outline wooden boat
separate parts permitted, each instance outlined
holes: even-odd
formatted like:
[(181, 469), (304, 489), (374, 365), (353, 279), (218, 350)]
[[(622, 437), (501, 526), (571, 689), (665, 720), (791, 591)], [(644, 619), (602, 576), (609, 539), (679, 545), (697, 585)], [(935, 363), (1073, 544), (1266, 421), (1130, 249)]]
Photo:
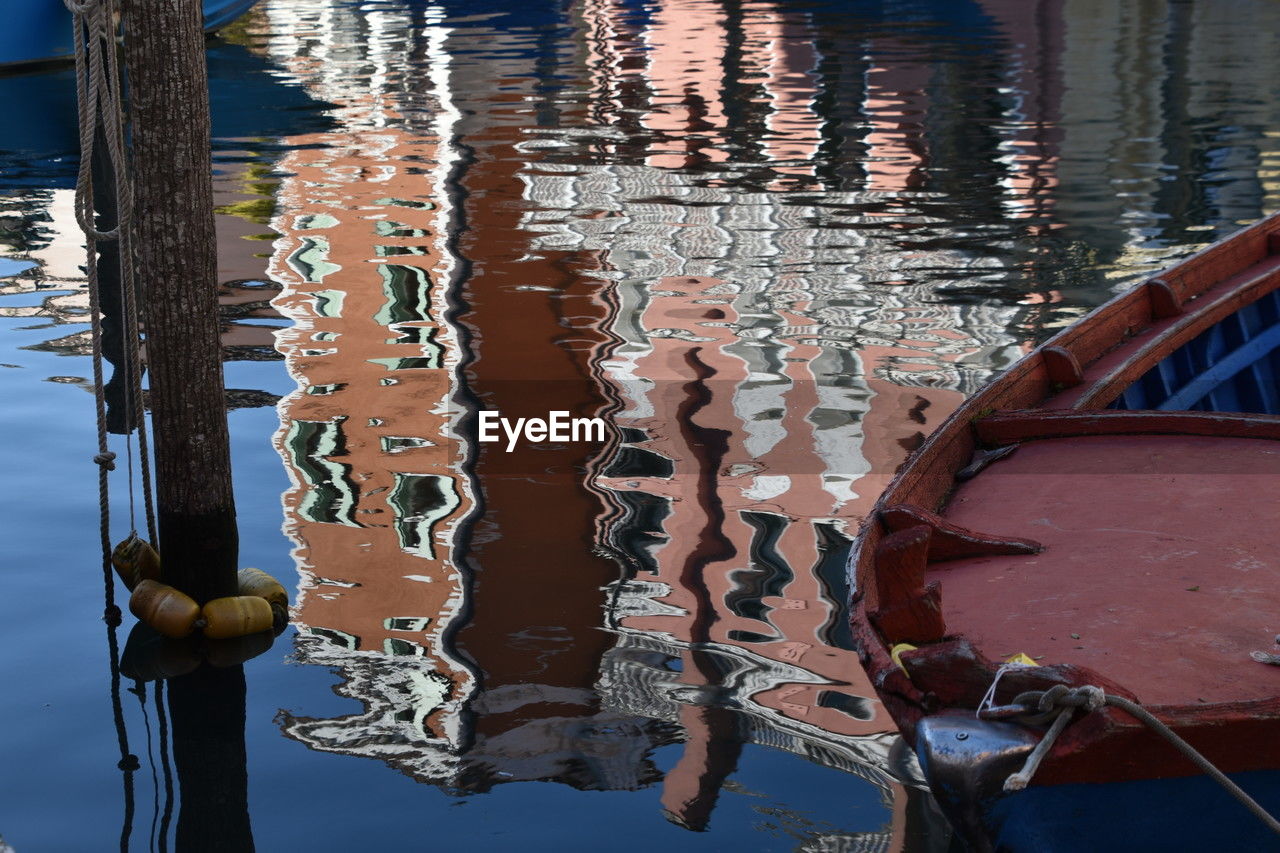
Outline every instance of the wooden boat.
[[(1155, 731), (1118, 706), (1069, 710), (1039, 763), (1020, 770), (1064, 708), (1062, 695), (1051, 696), (1038, 720), (1034, 706), (1054, 686), (1079, 702), (1106, 694), (1141, 704), (1274, 814), (1280, 807), (1280, 669), (1253, 658), (1280, 651), (1280, 367), (1280, 217), (1272, 216), (1198, 253), (1116, 298), (1027, 356), (962, 406), (900, 470), (861, 532), (851, 558), (856, 579), (851, 619), (861, 655), (882, 701), (914, 748), (942, 808), (971, 848), (1005, 850), (1280, 849), (1280, 837), (1232, 799)], [(1027, 665), (1005, 664), (1015, 654)]]
[[(10, 0), (4, 6), (4, 24), (0, 29), (0, 68), (69, 59), (73, 53), (73, 33), (70, 14), (61, 0)], [(212, 32), (225, 26), (247, 11), (258, 0), (204, 0), (203, 5), (205, 32)]]

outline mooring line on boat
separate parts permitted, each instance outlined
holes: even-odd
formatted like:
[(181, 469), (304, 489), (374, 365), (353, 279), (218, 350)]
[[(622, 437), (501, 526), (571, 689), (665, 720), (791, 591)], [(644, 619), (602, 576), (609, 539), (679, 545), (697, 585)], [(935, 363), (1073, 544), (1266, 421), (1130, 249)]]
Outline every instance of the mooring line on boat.
[(1089, 685), (1073, 688), (1060, 684), (1043, 691), (1027, 691), (1015, 697), (1011, 706), (1022, 706), (1027, 712), (1015, 718), (1028, 725), (1037, 725), (1052, 719), (1051, 726), (1024, 762), (1022, 769), (1007, 778), (1003, 787), (1006, 792), (1020, 791), (1026, 787), (1063, 729), (1077, 710), (1096, 711), (1105, 706), (1115, 707), (1127, 713), (1161, 736), (1260, 820), (1274, 833), (1280, 834), (1280, 822), (1239, 786), (1169, 727), (1139, 704), (1124, 697), (1106, 693), (1100, 687)]
[(993, 707), (997, 688), (1002, 677), (1012, 670), (1026, 667), (1030, 665), (1014, 661), (1006, 661), (999, 666), (991, 684), (980, 701), (974, 713), (976, 718), (982, 718), (985, 711)]

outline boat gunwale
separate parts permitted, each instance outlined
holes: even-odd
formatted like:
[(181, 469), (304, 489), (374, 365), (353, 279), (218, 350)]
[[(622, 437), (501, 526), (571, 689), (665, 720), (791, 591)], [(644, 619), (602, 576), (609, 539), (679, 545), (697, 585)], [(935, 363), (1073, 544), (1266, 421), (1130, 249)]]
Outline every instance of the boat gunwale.
[[(1145, 331), (1151, 332), (1149, 338), (1136, 345), (1118, 364), (1108, 365), (1105, 373), (1092, 381), (1073, 403), (1073, 408), (1082, 409), (1103, 408), (1115, 400), (1131, 385), (1170, 354), (1213, 326), (1250, 304), (1255, 303), (1280, 286), (1280, 256), (1270, 256), (1260, 260), (1197, 297), (1195, 311), (1150, 324)], [(1251, 274), (1254, 268), (1264, 264), (1270, 268)]]

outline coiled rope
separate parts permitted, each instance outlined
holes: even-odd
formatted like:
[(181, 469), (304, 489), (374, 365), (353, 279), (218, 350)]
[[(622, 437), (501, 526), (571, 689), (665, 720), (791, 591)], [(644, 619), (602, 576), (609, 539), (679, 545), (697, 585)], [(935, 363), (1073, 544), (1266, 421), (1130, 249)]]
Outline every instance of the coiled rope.
[(1109, 706), (1121, 709), (1161, 736), (1192, 762), (1196, 767), (1215, 781), (1276, 834), (1280, 834), (1280, 822), (1201, 754), (1165, 724), (1140, 705), (1123, 697), (1106, 693), (1096, 686), (1068, 687), (1064, 685), (1056, 685), (1044, 691), (1027, 691), (1016, 696), (1012, 704), (1028, 710), (1016, 719), (1027, 725), (1040, 725), (1051, 720), (1050, 727), (1025, 761), (1022, 769), (1007, 777), (1003, 790), (1011, 792), (1022, 790), (1028, 785), (1043, 759), (1077, 710), (1089, 712)]

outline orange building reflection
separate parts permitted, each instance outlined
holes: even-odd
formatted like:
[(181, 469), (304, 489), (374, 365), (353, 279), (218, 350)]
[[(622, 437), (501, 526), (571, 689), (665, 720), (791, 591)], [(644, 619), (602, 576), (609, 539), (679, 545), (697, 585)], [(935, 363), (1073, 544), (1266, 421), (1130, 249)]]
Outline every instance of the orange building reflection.
[[(373, 79), (400, 81), (407, 47), (391, 21), (360, 46), (287, 46), (293, 69), (339, 106), (346, 130), (305, 139), (287, 160), (272, 275), (286, 287), (275, 303), (299, 324), (279, 344), (303, 387), (283, 404), (279, 446), (297, 483), (284, 499), (306, 579), (297, 614), (309, 635), (303, 658), (338, 666), (367, 711), (337, 720), (285, 719), (286, 732), (320, 748), (380, 757), (422, 778), (465, 792), (532, 778), (591, 788), (632, 788), (661, 781), (666, 815), (690, 829), (704, 829), (746, 743), (790, 750), (874, 782), (895, 816), (884, 842), (903, 832), (912, 770), (860, 667), (843, 622), (849, 537), (904, 456), (984, 377), (968, 363), (988, 364), (1023, 342), (1008, 332), (1014, 308), (940, 304), (919, 280), (936, 266), (979, 272), (988, 258), (959, 246), (904, 248), (880, 212), (915, 204), (936, 159), (929, 125), (934, 69), (888, 39), (863, 45), (864, 82), (835, 105), (818, 103), (823, 35), (808, 15), (772, 3), (735, 12), (688, 0), (637, 12), (621, 2), (586, 0), (572, 8), (584, 50), (574, 59), (591, 97), (551, 105), (520, 54), (449, 64), (481, 35), (412, 20), (436, 69), (413, 96), (435, 98), (437, 123), (415, 128)], [(473, 438), (475, 407), (527, 418), (558, 411), (609, 418), (616, 431), (606, 446), (569, 442), (463, 448), (449, 440)], [(833, 180), (818, 167), (838, 111), (857, 111), (866, 168), (858, 187), (827, 190), (867, 209), (836, 228), (796, 190)], [(1011, 197), (1037, 197), (1057, 155), (1048, 137), (1041, 151), (1005, 160)], [(664, 777), (647, 759), (654, 746), (684, 740), (683, 756)], [(455, 111), (448, 90), (482, 88), (496, 80), (481, 110)], [(342, 60), (374, 68), (367, 93), (344, 87)], [(465, 163), (443, 140), (466, 139)], [(589, 146), (570, 131), (593, 130)]]
[[(906, 252), (893, 241), (825, 226), (818, 211), (777, 191), (819, 180), (813, 161), (829, 120), (816, 101), (822, 37), (803, 13), (767, 4), (731, 16), (699, 3), (696, 16), (666, 4), (642, 21), (623, 2), (587, 2), (596, 116), (622, 124), (632, 115), (653, 134), (644, 159), (599, 167), (559, 197), (575, 199), (555, 240), (600, 249), (603, 274), (617, 282), (626, 314), (611, 327), (622, 342), (603, 367), (624, 403), (615, 419), (625, 440), (597, 480), (615, 506), (603, 526), (604, 541), (630, 561), (630, 573), (614, 589), (611, 624), (620, 634), (613, 656), (635, 668), (645, 657), (676, 675), (656, 674), (666, 693), (684, 697), (676, 713), (687, 737), (683, 759), (665, 777), (663, 803), (673, 821), (703, 829), (752, 725), (844, 757), (842, 767), (887, 784), (892, 726), (862, 671), (843, 624), (848, 540), (906, 454), (973, 389), (976, 379), (963, 365), (1020, 343), (1003, 336), (1008, 323), (969, 309), (939, 306), (914, 280), (916, 268), (981, 266), (985, 259), (958, 249)], [(935, 67), (888, 39), (863, 44), (865, 71), (861, 102), (865, 173), (856, 203), (882, 198), (888, 216), (924, 188), (932, 161), (927, 122)], [(1035, 207), (1053, 184), (1024, 176), (1050, 173), (1057, 151), (1047, 147), (1008, 161), (1010, 195)], [(750, 175), (744, 183), (722, 189), (713, 162)], [(621, 222), (586, 213), (596, 204), (615, 211)], [(839, 253), (852, 260), (842, 278), (831, 260)], [(642, 229), (627, 230), (627, 213), (642, 217)]]
[[(321, 96), (339, 102), (343, 121), (337, 131), (292, 138), (279, 168), (288, 175), (279, 188), (271, 276), (283, 288), (272, 304), (294, 323), (276, 341), (300, 387), (280, 404), (282, 424), (275, 441), (294, 485), (283, 496), (286, 524), (302, 579), (294, 614), (302, 660), (334, 667), (344, 676), (338, 690), (363, 702), (364, 712), (331, 721), (285, 715), (285, 732), (320, 749), (376, 755), (432, 777), (447, 772), (448, 757), (467, 737), (461, 714), (475, 683), (474, 671), (452, 651), (451, 638), (465, 606), (466, 586), (457, 540), (475, 504), (470, 480), (462, 472), (466, 446), (456, 440), (459, 347), (446, 300), (455, 261), (446, 247), (454, 216), (438, 178), (450, 155), (437, 127), (408, 127), (391, 99), (343, 77), (350, 60), (322, 26), (306, 49), (291, 44), (286, 64)], [(361, 60), (377, 63), (380, 49), (375, 39)], [(395, 31), (395, 20), (383, 20), (384, 36)]]

